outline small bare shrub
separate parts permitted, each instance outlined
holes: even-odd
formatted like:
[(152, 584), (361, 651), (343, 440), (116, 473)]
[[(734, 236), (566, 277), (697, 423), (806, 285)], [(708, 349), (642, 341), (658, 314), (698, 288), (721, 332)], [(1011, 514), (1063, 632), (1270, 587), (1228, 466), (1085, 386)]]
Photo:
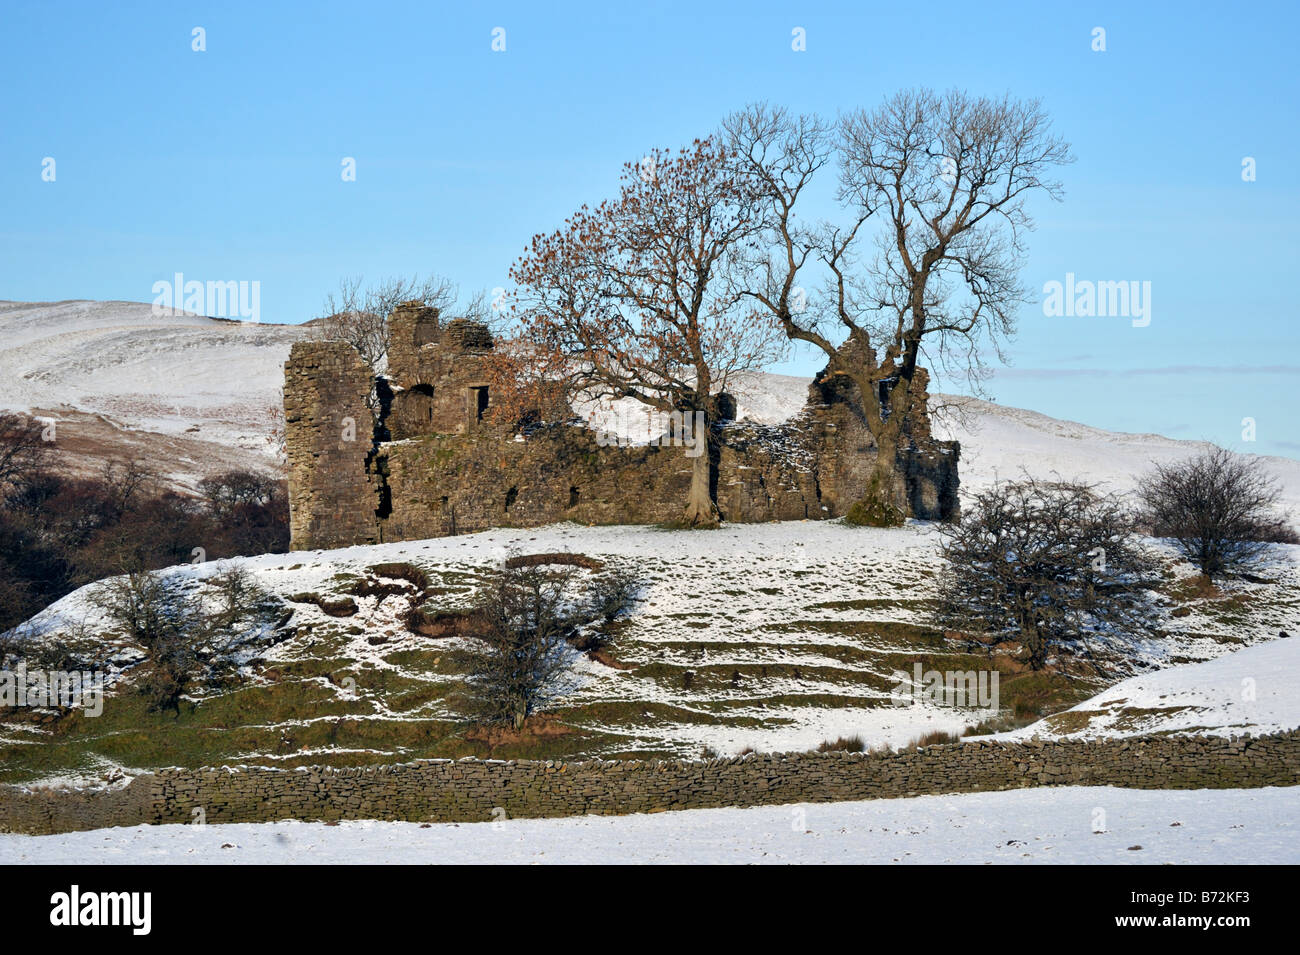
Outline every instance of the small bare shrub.
[(536, 566), (506, 567), (489, 575), (479, 591), (473, 615), (477, 628), (472, 646), (462, 657), (468, 674), (469, 705), (481, 723), (507, 723), (516, 731), (520, 730), (529, 716), (551, 702), (563, 686), (563, 675), (567, 667), (567, 640), (577, 625), (567, 591), (576, 570), (544, 570)]
[(1144, 516), (1154, 535), (1173, 539), (1186, 558), (1208, 579), (1248, 569), (1264, 555), (1271, 542), (1294, 543), (1295, 531), (1275, 512), (1280, 494), (1277, 484), (1265, 471), (1262, 459), (1235, 454), (1217, 446), (1191, 458), (1169, 465), (1158, 465), (1141, 481), (1139, 493), (1144, 507)]
[[(109, 579), (97, 587), (96, 598), (102, 611), (144, 651), (146, 657), (133, 674), (136, 690), (147, 698), (151, 711), (178, 710), (181, 698), (197, 681), (224, 682), (229, 674), (228, 651), (234, 646), (240, 622), (263, 611), (273, 612), (264, 594), (244, 568), (233, 566), (200, 585), (177, 573), (136, 572)], [(205, 589), (213, 595), (217, 607), (211, 608), (205, 598)]]
[(940, 577), (934, 623), (944, 629), (993, 634), (1024, 644), (1032, 668), (1042, 669), (1051, 650), (1101, 633), (1146, 628), (1152, 621), (1146, 582), (1152, 575), (1149, 559), (1136, 537), (1132, 518), (1117, 497), (1096, 494), (1092, 487), (1076, 482), (1023, 481), (1000, 483), (978, 493), (958, 523), (943, 525), (941, 546), (946, 565)]
[(924, 747), (936, 745), (943, 745), (960, 741), (961, 737), (957, 734), (945, 731), (936, 730), (921, 736), (910, 743), (908, 747)]
[(861, 736), (856, 735), (849, 737), (841, 737), (837, 739), (825, 741), (818, 746), (818, 752), (862, 752), (866, 750), (866, 746)]
[(639, 578), (632, 572), (626, 569), (619, 568), (598, 576), (593, 581), (590, 594), (590, 612), (592, 617), (610, 623), (620, 616), (628, 612), (635, 604), (643, 585)]

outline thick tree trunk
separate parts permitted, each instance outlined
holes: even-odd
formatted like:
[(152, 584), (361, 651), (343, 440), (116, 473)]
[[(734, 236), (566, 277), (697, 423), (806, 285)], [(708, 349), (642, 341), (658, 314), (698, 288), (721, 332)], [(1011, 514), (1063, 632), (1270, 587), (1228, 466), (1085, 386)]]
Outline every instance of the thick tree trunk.
[(871, 375), (854, 378), (858, 385), (862, 416), (877, 445), (877, 458), (862, 497), (849, 508), (845, 515), (846, 523), (867, 526), (885, 527), (902, 526), (909, 512), (906, 478), (899, 464), (899, 450), (906, 439), (901, 428), (909, 405), (906, 382), (891, 388), (888, 406), (881, 407), (876, 399), (879, 380)]
[[(905, 334), (897, 349), (888, 350), (883, 365), (869, 364), (870, 371), (854, 376), (858, 384), (864, 417), (877, 445), (877, 460), (862, 498), (850, 508), (845, 517), (847, 523), (871, 526), (901, 526), (911, 511), (904, 470), (899, 461), (899, 452), (910, 439), (903, 429), (904, 422), (912, 411), (912, 385), (916, 368), (920, 337), (925, 326), (925, 292), (927, 280), (934, 258), (928, 251), (920, 273), (916, 278), (912, 292), (911, 311), (915, 333)], [(893, 379), (883, 400), (878, 391), (881, 381)]]
[(877, 436), (877, 446), (878, 456), (863, 496), (851, 506), (845, 517), (847, 523), (866, 526), (885, 527), (901, 526), (905, 521), (909, 512), (906, 487), (906, 478), (898, 463), (898, 436), (887, 433), (892, 429), (886, 428), (882, 434)]
[(721, 523), (721, 514), (713, 499), (712, 488), (712, 475), (714, 463), (714, 444), (710, 428), (707, 436), (697, 436), (697, 440), (704, 439), (705, 445), (701, 453), (692, 459), (692, 474), (689, 498), (683, 517), (683, 522), (687, 527), (702, 528), (715, 528)]

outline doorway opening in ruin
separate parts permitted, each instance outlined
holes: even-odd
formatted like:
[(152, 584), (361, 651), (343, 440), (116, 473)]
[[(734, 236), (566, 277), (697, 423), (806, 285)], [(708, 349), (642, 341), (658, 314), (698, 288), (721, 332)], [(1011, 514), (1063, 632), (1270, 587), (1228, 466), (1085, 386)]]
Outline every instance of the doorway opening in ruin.
[(580, 493), (579, 488), (575, 486), (571, 486), (569, 490), (569, 502), (568, 507), (571, 509), (578, 506), (580, 498)]

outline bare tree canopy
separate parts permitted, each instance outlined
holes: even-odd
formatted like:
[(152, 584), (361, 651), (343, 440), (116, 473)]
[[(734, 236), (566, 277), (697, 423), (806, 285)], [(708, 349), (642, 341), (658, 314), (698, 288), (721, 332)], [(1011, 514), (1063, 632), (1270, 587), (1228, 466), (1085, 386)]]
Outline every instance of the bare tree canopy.
[(536, 236), (528, 252), (512, 268), (524, 356), (533, 364), (553, 368), (563, 365), (569, 386), (598, 399), (632, 398), (658, 411), (702, 416), (709, 453), (696, 455), (683, 521), (687, 526), (714, 526), (720, 518), (710, 478), (716, 463), (717, 396), (736, 372), (759, 369), (780, 355), (785, 340), (771, 315), (741, 293), (737, 280), (765, 224), (749, 179), (738, 174), (723, 145), (706, 139), (676, 153), (661, 150), (625, 167), (618, 196), (592, 209), (583, 207), (553, 234)]
[[(1033, 226), (1025, 202), (1035, 192), (1059, 199), (1062, 187), (1052, 174), (1071, 159), (1067, 145), (1053, 133), (1039, 102), (974, 97), (959, 91), (908, 90), (895, 94), (874, 110), (850, 113), (832, 127), (816, 118), (758, 104), (729, 117), (722, 126), (736, 162), (765, 197), (771, 251), (754, 261), (747, 293), (775, 316), (789, 338), (818, 348), (828, 357), (827, 377), (844, 376), (857, 386), (863, 416), (880, 454), (866, 497), (854, 511), (869, 522), (898, 522), (906, 513), (906, 493), (896, 457), (908, 438), (903, 427), (919, 389), (914, 390), (918, 361), (923, 357), (949, 372), (962, 373), (976, 388), (985, 371), (982, 356), (987, 349), (1001, 357), (1002, 344), (1015, 330), (1015, 309), (1027, 299), (1017, 277), (1025, 255), (1024, 233)], [(802, 224), (794, 212), (817, 172), (833, 161), (839, 168), (838, 198), (846, 216), (841, 223)], [(806, 300), (802, 282), (821, 281), (821, 294)]]
[(1152, 534), (1173, 539), (1186, 557), (1210, 580), (1229, 572), (1245, 570), (1263, 556), (1271, 541), (1293, 541), (1296, 535), (1275, 512), (1280, 492), (1259, 458), (1238, 455), (1217, 446), (1191, 458), (1169, 465), (1156, 464), (1138, 488)]
[(0, 416), (0, 488), (22, 480), (40, 471), (46, 464), (52, 444), (45, 440), (44, 427), (38, 419), (17, 413), (3, 412)]
[(1136, 539), (1132, 518), (1117, 498), (1097, 494), (1093, 488), (1079, 482), (1046, 482), (1027, 479), (995, 485), (979, 493), (959, 523), (944, 526), (942, 549), (947, 564), (941, 577), (935, 623), (956, 630), (998, 635), (1022, 643), (1032, 668), (1042, 668), (1052, 649), (1077, 644), (1086, 649), (1090, 638), (1147, 627), (1151, 612), (1143, 582), (1151, 576), (1150, 561)]
[[(337, 292), (327, 295), (323, 316), (317, 322), (318, 332), (323, 339), (345, 341), (352, 345), (371, 369), (377, 373), (384, 371), (389, 342), (387, 318), (397, 305), (407, 302), (417, 302), (446, 313), (455, 308), (458, 300), (458, 289), (450, 280), (435, 276), (392, 277), (367, 286), (361, 276), (342, 279)], [(489, 311), (485, 296), (479, 294), (462, 307), (465, 316), (485, 321)]]

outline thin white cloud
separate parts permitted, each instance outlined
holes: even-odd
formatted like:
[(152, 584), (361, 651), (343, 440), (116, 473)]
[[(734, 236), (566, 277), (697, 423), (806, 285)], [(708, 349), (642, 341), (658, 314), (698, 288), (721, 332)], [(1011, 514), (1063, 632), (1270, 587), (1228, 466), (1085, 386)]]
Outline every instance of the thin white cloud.
[(1300, 365), (1264, 365), (1260, 366), (1244, 365), (1223, 366), (1201, 365), (1171, 365), (1169, 366), (1126, 369), (1091, 368), (1058, 368), (1042, 367), (1020, 368), (1000, 368), (993, 370), (996, 377), (1008, 379), (1031, 379), (1067, 377), (1112, 377), (1218, 375), (1249, 375), (1271, 374), (1293, 376), (1300, 376)]

